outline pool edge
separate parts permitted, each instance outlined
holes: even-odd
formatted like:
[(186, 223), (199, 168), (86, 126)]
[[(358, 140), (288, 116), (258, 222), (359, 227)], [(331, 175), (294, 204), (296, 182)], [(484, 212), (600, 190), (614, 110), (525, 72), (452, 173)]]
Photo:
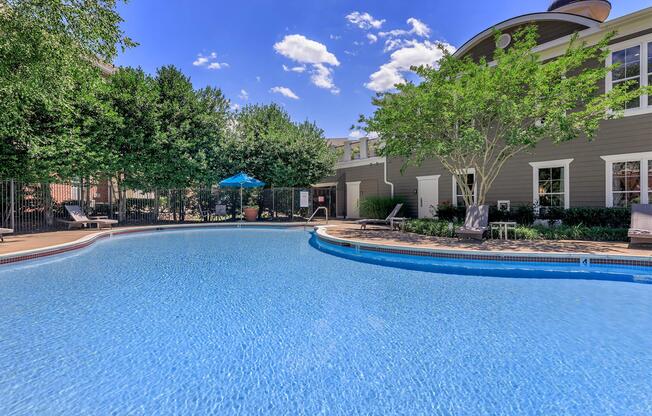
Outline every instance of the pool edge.
[(602, 265), (610, 265), (644, 267), (650, 267), (652, 272), (652, 257), (638, 256), (626, 256), (610, 254), (578, 253), (567, 252), (559, 253), (499, 251), (477, 250), (463, 250), (441, 249), (400, 245), (379, 244), (337, 237), (328, 234), (328, 225), (314, 226), (316, 237), (323, 241), (345, 247), (350, 247), (360, 251), (376, 252), (416, 256), (468, 260), (497, 261), (548, 263), (566, 263), (579, 266)]

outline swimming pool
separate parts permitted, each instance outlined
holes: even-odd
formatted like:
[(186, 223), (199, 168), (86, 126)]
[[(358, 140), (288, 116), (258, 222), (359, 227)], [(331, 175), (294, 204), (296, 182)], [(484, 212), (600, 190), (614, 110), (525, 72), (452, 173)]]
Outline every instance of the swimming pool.
[(652, 285), (610, 280), (483, 277), (408, 270), (361, 262), (319, 251), (309, 243), (309, 234), (300, 230), (264, 229), (209, 229), (132, 235), (106, 239), (78, 252), (0, 269), (0, 414), (400, 414), (559, 414), (582, 415), (598, 414), (647, 415), (652, 413)]

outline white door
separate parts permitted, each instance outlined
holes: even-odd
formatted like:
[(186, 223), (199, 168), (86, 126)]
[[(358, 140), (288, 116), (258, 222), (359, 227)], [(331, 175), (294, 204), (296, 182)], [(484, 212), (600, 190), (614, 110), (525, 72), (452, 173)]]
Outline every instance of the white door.
[(418, 218), (433, 218), (438, 204), (438, 183), (440, 175), (434, 175), (428, 176), (417, 177), (418, 183)]
[(347, 218), (359, 218), (359, 210), (360, 188), (360, 181), (355, 182), (346, 182), (347, 195), (346, 200), (346, 213)]

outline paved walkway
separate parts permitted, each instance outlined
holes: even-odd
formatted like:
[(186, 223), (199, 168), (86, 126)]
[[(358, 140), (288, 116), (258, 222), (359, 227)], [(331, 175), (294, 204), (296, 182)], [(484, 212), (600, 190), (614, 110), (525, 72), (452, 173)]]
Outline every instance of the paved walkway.
[(482, 242), (463, 241), (453, 238), (430, 237), (411, 233), (403, 233), (389, 230), (383, 227), (374, 227), (368, 226), (366, 230), (360, 230), (358, 225), (350, 224), (340, 224), (327, 228), (327, 233), (333, 237), (346, 239), (361, 242), (392, 246), (403, 246), (443, 250), (488, 251), (507, 251), (525, 253), (570, 253), (603, 254), (625, 256), (637, 256), (652, 257), (652, 249), (643, 248), (629, 249), (627, 243), (621, 242), (565, 241), (539, 240), (535, 241), (517, 240), (486, 240)]

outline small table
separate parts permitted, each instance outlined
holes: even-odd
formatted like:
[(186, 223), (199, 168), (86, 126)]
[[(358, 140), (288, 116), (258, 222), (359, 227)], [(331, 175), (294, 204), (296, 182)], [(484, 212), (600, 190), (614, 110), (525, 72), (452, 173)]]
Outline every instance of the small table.
[(490, 222), (490, 230), (491, 238), (494, 239), (494, 231), (498, 231), (498, 235), (499, 239), (509, 239), (509, 230), (513, 231), (514, 237), (516, 239), (516, 227), (517, 223), (509, 221), (506, 222), (502, 221), (496, 222)]
[(403, 232), (405, 228), (405, 224), (408, 219), (409, 218), (399, 217), (394, 217), (390, 219), (390, 227), (392, 231), (397, 230)]

